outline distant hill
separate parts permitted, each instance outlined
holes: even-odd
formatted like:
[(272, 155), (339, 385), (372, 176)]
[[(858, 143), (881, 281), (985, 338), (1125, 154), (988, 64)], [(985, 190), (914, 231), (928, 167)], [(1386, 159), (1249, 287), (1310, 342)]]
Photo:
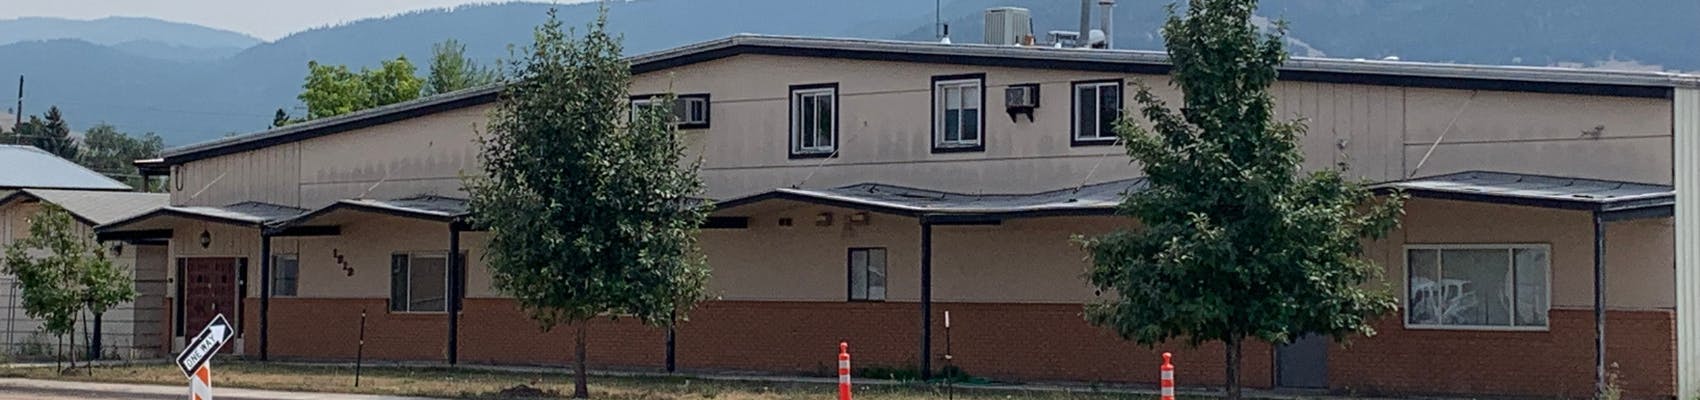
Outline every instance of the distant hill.
[(0, 44), (58, 39), (76, 39), (102, 45), (109, 45), (140, 40), (151, 41), (184, 47), (217, 48), (225, 47), (244, 48), (259, 44), (262, 40), (245, 34), (186, 23), (172, 22), (149, 18), (127, 17), (113, 17), (91, 20), (81, 20), (41, 17), (27, 17), (0, 21)]
[[(139, 18), (113, 18), (91, 21), (32, 18), (0, 21), (0, 103), (9, 104), (17, 73), (28, 75), (27, 113), (36, 114), (59, 104), (76, 130), (97, 122), (109, 122), (127, 131), (160, 133), (172, 146), (265, 128), (276, 108), (294, 108), (307, 60), (360, 67), (405, 54), (422, 67), (433, 43), (452, 37), (468, 45), (469, 55), (489, 63), (508, 56), (509, 45), (524, 45), (552, 6), (569, 27), (581, 27), (595, 16), (596, 4), (552, 5), (528, 3), (504, 3), (415, 12), (308, 30), (271, 42), (217, 29)], [(1347, 58), (1399, 57), (1404, 60), (1493, 64), (1643, 67), (1700, 71), (1700, 53), (1691, 49), (1700, 36), (1700, 25), (1687, 21), (1700, 13), (1700, 2), (1689, 0), (1646, 0), (1628, 8), (1616, 3), (1578, 0), (1264, 0), (1260, 16), (1289, 20), (1295, 53)], [(611, 30), (624, 34), (627, 53), (637, 54), (744, 32), (935, 41), (933, 2), (914, 0), (635, 0), (609, 3)], [(1009, 5), (1032, 9), (1036, 32), (1077, 29), (1079, 2), (1070, 0), (944, 0), (942, 13), (956, 43), (980, 42), (985, 8)], [(1121, 1), (1116, 9), (1114, 36), (1117, 48), (1159, 49), (1164, 2)]]

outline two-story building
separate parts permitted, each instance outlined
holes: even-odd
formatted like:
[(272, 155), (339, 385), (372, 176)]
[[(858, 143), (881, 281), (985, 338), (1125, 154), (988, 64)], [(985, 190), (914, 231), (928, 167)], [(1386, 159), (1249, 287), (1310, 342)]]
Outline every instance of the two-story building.
[[(1084, 321), (1081, 306), (1100, 297), (1082, 278), (1090, 260), (1071, 239), (1138, 225), (1112, 212), (1123, 193), (1143, 189), (1139, 167), (1131, 164), (1108, 126), (1132, 109), (1129, 83), (1144, 82), (1173, 99), (1163, 53), (743, 35), (632, 57), (634, 102), (671, 90), (677, 94), (681, 129), (718, 209), (700, 237), (713, 271), (710, 300), (670, 330), (618, 319), (594, 321), (588, 362), (606, 369), (830, 373), (839, 340), (848, 340), (859, 365), (936, 370), (952, 364), (969, 374), (1002, 380), (1155, 383), (1158, 352), (1175, 351), (1183, 386), (1221, 383), (1221, 348), (1138, 347)], [(1342, 392), (1592, 396), (1598, 355), (1616, 366), (1630, 396), (1663, 397), (1677, 394), (1676, 193), (1677, 132), (1700, 133), (1699, 78), (1674, 74), (1296, 58), (1284, 66), (1276, 90), (1281, 116), (1308, 118), (1307, 167), (1346, 165), (1356, 176), (1413, 194), (1399, 231), (1369, 245), (1367, 256), (1386, 268), (1385, 284), (1405, 305), (1376, 325), (1379, 335), (1339, 345), (1323, 340), (1248, 346), (1245, 377), (1250, 387), (1324, 388)], [(352, 359), (363, 320), (366, 358), (505, 364), (564, 364), (571, 358), (569, 331), (542, 332), (493, 285), (482, 261), (485, 236), (467, 226), (462, 176), (480, 173), (475, 142), (499, 88), (454, 93), (170, 150), (146, 170), (171, 176), (171, 207), (101, 227), (109, 237), (169, 239), (176, 345), (214, 314), (226, 313), (243, 328), (233, 352), (270, 359)], [(466, 298), (459, 314), (446, 313), (458, 295)]]

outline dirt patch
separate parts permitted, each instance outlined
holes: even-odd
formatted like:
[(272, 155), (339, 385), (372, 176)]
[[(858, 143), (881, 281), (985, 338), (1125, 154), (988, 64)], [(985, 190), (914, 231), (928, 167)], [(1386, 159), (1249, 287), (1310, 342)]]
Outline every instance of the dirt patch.
[(505, 398), (528, 399), (545, 398), (552, 398), (559, 397), (559, 393), (553, 390), (544, 390), (523, 384), (512, 387), (503, 389), (498, 393), (498, 397)]

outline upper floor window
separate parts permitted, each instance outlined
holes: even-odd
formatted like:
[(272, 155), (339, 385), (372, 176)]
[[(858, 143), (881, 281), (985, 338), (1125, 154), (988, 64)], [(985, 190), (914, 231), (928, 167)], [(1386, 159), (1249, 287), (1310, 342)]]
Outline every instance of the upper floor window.
[(1542, 245), (1424, 245), (1407, 247), (1407, 326), (1434, 328), (1499, 329), (1543, 329), (1547, 326), (1550, 295), (1548, 246)]
[(1122, 114), (1122, 79), (1076, 82), (1073, 85), (1072, 145), (1113, 144), (1117, 137), (1113, 127)]
[(969, 75), (941, 76), (933, 78), (933, 151), (938, 152), (984, 150), (983, 139), (984, 116), (983, 112), (984, 94), (984, 74), (971, 74)]
[(273, 256), (273, 271), (271, 288), (273, 296), (298, 296), (299, 263), (297, 254), (278, 254)]
[[(687, 94), (677, 96), (671, 110), (673, 118), (679, 129), (705, 129), (709, 127), (710, 119), (710, 96), (706, 94)], [(656, 106), (656, 102), (660, 100), (660, 95), (646, 95), (644, 96), (634, 96), (631, 101), (631, 110), (634, 118), (639, 111), (646, 107)]]
[(790, 155), (794, 158), (831, 156), (836, 150), (838, 136), (837, 109), (837, 83), (830, 84), (798, 85), (790, 87)]
[(849, 250), (849, 299), (853, 301), (882, 301), (886, 299), (886, 248), (854, 248)]

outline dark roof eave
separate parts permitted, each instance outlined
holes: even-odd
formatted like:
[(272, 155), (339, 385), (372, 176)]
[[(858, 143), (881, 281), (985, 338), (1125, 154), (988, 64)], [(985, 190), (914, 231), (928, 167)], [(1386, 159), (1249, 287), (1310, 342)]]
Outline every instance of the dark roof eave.
[(469, 214), (464, 212), (444, 215), (438, 213), (411, 211), (389, 207), (383, 207), (343, 200), (309, 212), (296, 217), (277, 221), (267, 227), (267, 232), (273, 232), (296, 226), (305, 226), (313, 220), (339, 210), (348, 210), (356, 212), (380, 214), (404, 218), (428, 220), (433, 222), (454, 223), (460, 222)]

